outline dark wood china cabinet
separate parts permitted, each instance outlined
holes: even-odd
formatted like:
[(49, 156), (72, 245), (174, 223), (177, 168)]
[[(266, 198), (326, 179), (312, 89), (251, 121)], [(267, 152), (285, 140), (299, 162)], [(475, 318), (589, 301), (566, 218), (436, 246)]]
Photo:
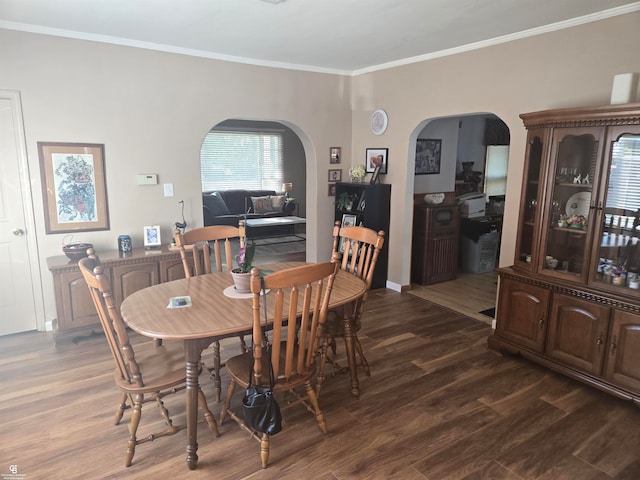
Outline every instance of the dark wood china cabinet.
[(500, 278), (495, 332), (488, 339), (491, 348), (521, 355), (548, 367), (622, 398), (640, 402), (640, 104), (630, 104), (543, 111), (520, 115), (528, 132), (514, 265), (499, 270)]

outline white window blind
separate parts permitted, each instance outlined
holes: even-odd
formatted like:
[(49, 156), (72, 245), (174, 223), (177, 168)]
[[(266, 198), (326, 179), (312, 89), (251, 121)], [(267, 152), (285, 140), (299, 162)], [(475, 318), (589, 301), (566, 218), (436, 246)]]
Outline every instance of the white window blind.
[(238, 189), (257, 190), (269, 190), (280, 191), (283, 179), (282, 154), (282, 134), (275, 132), (259, 132), (215, 130), (208, 133), (201, 147), (201, 175), (202, 191)]
[(505, 195), (506, 191), (506, 185), (508, 164), (509, 146), (492, 146), (486, 146), (485, 171), (485, 182), (484, 191), (487, 197)]
[(640, 136), (622, 136), (618, 141), (613, 143), (612, 156), (606, 205), (607, 208), (613, 208), (637, 211), (640, 207)]

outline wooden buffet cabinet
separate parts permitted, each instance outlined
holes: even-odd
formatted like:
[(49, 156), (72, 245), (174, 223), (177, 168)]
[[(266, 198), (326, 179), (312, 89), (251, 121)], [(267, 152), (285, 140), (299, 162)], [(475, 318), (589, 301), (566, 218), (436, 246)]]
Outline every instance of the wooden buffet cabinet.
[(414, 209), (413, 220), (411, 278), (412, 283), (427, 285), (450, 280), (457, 279), (460, 224), (459, 206), (455, 205), (433, 205), (415, 204)]
[(513, 267), (499, 269), (499, 288), (495, 331), (488, 339), (489, 348), (517, 354), (622, 398), (640, 404), (640, 174), (640, 103), (537, 112), (521, 115), (528, 132), (515, 258)]
[[(111, 278), (116, 305), (119, 307), (124, 298), (140, 289), (163, 282), (184, 278), (184, 271), (179, 251), (170, 251), (166, 245), (158, 249), (148, 250), (141, 248), (134, 248), (130, 254), (116, 251), (97, 252), (107, 275)], [(86, 284), (76, 263), (61, 255), (47, 258), (47, 265), (53, 276), (57, 316), (57, 320), (54, 330), (56, 342), (70, 338), (90, 334), (95, 331), (101, 331), (100, 323)]]

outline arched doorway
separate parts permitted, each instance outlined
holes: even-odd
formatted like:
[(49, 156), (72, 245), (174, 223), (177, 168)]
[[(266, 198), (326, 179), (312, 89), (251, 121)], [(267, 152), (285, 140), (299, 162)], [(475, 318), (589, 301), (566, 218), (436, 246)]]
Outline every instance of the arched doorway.
[[(411, 263), (411, 281), (414, 293), (478, 319), (488, 320), (479, 313), (495, 305), (495, 275), (505, 201), (509, 140), (509, 128), (495, 115), (490, 112), (425, 120), (416, 128), (416, 160), (414, 180), (414, 218)], [(474, 207), (459, 216), (457, 206), (465, 195), (470, 199), (463, 204)], [(440, 205), (427, 205), (425, 201), (432, 201), (434, 193), (444, 194)], [(425, 168), (424, 158), (429, 158), (430, 164)], [(447, 215), (458, 216), (450, 221)], [(468, 236), (475, 239), (469, 243)], [(426, 147), (427, 153), (420, 153)]]

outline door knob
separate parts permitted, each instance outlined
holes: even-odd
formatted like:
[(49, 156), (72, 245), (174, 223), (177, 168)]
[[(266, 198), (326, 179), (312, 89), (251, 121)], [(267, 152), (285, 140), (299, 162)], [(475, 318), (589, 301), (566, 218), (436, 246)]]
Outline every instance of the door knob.
[(20, 236), (24, 234), (24, 230), (23, 230), (19, 228), (15, 228), (12, 232), (15, 236)]

